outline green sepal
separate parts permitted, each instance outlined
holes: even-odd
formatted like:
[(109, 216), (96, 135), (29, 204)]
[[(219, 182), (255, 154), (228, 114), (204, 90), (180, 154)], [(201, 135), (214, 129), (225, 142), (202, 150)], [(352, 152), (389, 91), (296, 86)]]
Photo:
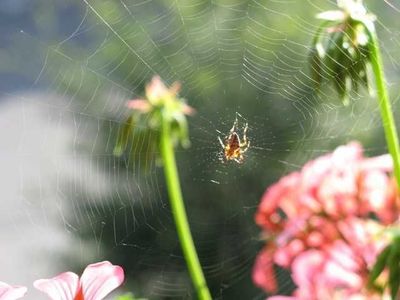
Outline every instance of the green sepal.
[(326, 54), (324, 60), (324, 70), (329, 80), (335, 79), (334, 78), (336, 74), (337, 74), (338, 70), (341, 66), (339, 62), (340, 57), (340, 51), (337, 51), (338, 47), (342, 43), (342, 39), (340, 35), (336, 34), (329, 38), (327, 46)]
[(148, 128), (143, 128), (139, 129), (137, 128), (133, 133), (131, 148), (129, 150), (131, 161), (136, 169), (145, 173), (151, 170), (151, 167), (158, 153), (157, 148), (157, 142), (159, 138), (159, 132)]
[(133, 115), (132, 115), (127, 118), (127, 119), (119, 129), (118, 132), (117, 141), (113, 151), (114, 156), (121, 156), (127, 147), (130, 135), (132, 132), (134, 125)]
[(174, 120), (172, 123), (172, 131), (175, 136), (175, 137), (179, 142), (183, 148), (187, 148), (190, 147), (190, 142), (188, 136), (188, 127), (187, 122), (185, 116), (181, 114), (178, 114), (174, 116)]
[[(340, 99), (346, 107), (349, 103), (349, 93), (351, 89), (351, 80), (350, 75), (348, 70), (345, 66), (350, 65), (351, 61), (347, 53), (341, 48), (339, 50), (335, 51), (335, 55), (333, 59), (334, 62), (333, 67), (334, 78), (333, 79), (334, 86), (338, 94)], [(340, 45), (343, 43), (343, 39), (339, 39)]]
[[(365, 86), (371, 95), (371, 92), (368, 77), (367, 67), (370, 62), (370, 47), (371, 39), (368, 33), (374, 19), (375, 18), (365, 12), (359, 16), (361, 6), (354, 6), (355, 12), (346, 10), (354, 8), (351, 6), (345, 6), (338, 5), (341, 10), (335, 11), (330, 11), (319, 14), (317, 17), (326, 21), (319, 26), (314, 36), (310, 56), (310, 61), (311, 77), (314, 82), (317, 92), (324, 80), (331, 82), (338, 94), (343, 104), (348, 106), (351, 92), (354, 91), (358, 92), (360, 85)], [(318, 44), (322, 49), (323, 56), (318, 55), (317, 48)]]
[(322, 53), (318, 49), (318, 43), (317, 45), (313, 45), (313, 46), (310, 52), (309, 61), (310, 65), (311, 77), (314, 83), (314, 87), (316, 91), (319, 91), (323, 78), (322, 75), (323, 57)]

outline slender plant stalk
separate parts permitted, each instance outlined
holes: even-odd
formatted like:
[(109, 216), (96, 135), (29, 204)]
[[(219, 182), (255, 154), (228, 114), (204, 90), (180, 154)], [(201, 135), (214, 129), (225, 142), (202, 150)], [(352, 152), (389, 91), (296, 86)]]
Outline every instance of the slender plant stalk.
[(369, 48), (370, 46), (371, 63), (374, 74), (381, 116), (388, 148), (393, 160), (394, 168), (394, 172), (398, 187), (400, 187), (400, 151), (397, 132), (391, 105), (385, 83), (383, 68), (383, 64), (379, 47), (377, 35), (374, 28), (369, 28), (368, 32), (370, 39)]
[(211, 300), (211, 296), (204, 277), (192, 237), (184, 205), (175, 158), (174, 150), (170, 132), (170, 125), (167, 120), (163, 120), (161, 136), (161, 153), (164, 165), (164, 170), (169, 196), (171, 207), (177, 230), (183, 252), (195, 289), (200, 300)]

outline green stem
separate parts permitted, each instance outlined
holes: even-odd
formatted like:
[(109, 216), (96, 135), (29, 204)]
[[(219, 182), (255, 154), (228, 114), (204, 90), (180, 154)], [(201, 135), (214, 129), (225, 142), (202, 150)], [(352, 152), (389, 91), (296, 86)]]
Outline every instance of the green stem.
[(377, 36), (373, 25), (369, 25), (367, 30), (370, 38), (369, 49), (370, 51), (372, 68), (374, 73), (375, 80), (378, 97), (378, 101), (380, 109), (383, 126), (388, 147), (388, 149), (392, 157), (394, 166), (394, 172), (398, 186), (400, 187), (400, 151), (397, 132), (393, 114), (386, 87), (383, 69), (383, 63), (381, 57)]
[(210, 300), (211, 296), (206, 283), (196, 251), (190, 230), (188, 221), (183, 201), (179, 179), (172, 140), (171, 141), (170, 125), (167, 120), (163, 120), (161, 136), (161, 153), (164, 165), (164, 170), (169, 196), (171, 207), (177, 230), (183, 252), (195, 289), (200, 300)]

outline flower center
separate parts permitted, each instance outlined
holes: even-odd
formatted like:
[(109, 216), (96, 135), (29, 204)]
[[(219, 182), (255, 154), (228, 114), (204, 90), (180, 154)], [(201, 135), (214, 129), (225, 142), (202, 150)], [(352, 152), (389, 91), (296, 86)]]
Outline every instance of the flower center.
[(79, 289), (74, 299), (75, 300), (84, 300), (83, 291), (82, 293), (82, 288), (79, 288)]

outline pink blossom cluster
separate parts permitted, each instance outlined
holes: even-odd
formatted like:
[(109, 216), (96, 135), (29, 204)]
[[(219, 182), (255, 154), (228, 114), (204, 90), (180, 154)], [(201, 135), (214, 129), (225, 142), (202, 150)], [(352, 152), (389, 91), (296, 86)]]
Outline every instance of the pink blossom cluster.
[[(52, 300), (100, 300), (105, 298), (109, 293), (122, 284), (124, 277), (124, 270), (119, 266), (113, 265), (107, 261), (100, 262), (88, 265), (84, 271), (81, 277), (72, 272), (66, 272), (62, 273), (57, 276), (50, 279), (39, 279), (34, 282), (34, 287), (43, 292)], [(12, 286), (0, 281), (0, 300), (13, 300), (21, 298), (26, 294), (28, 288), (20, 286)]]
[(263, 237), (267, 240), (266, 245), (257, 257), (253, 271), (253, 282), (269, 293), (276, 293), (277, 287), (274, 264), (290, 270), (297, 288), (291, 297), (275, 296), (268, 299), (308, 299), (381, 299), (382, 295), (367, 290), (366, 285), (369, 272), (378, 254), (388, 242), (383, 233), (385, 226), (396, 222), (399, 217), (399, 202), (395, 180), (391, 177), (392, 163), (389, 155), (370, 158), (364, 157), (362, 147), (356, 141), (344, 146), (338, 147), (333, 153), (327, 154), (307, 163), (300, 171), (289, 174), (267, 189), (263, 196), (255, 217), (256, 223), (263, 229)]

